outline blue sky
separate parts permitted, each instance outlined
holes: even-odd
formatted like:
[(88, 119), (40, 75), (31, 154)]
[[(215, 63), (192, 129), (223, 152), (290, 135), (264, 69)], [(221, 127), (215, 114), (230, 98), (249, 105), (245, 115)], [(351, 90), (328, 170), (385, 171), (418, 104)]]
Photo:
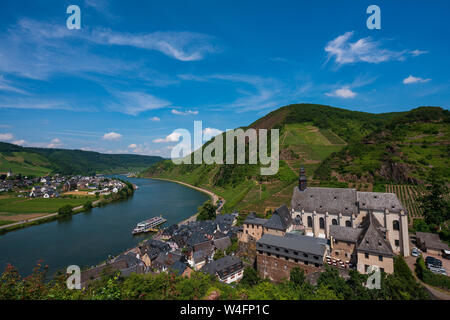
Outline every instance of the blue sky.
[[(450, 3), (445, 1), (288, 1), (151, 1), (73, 0), (69, 1), (9, 0), (1, 2), (0, 22), (0, 140), (27, 146), (52, 147), (91, 150), (108, 153), (130, 153), (169, 156), (171, 147), (176, 144), (177, 136), (170, 134), (177, 128), (193, 129), (193, 120), (201, 120), (206, 133), (211, 134), (249, 124), (269, 112), (289, 103), (320, 103), (349, 109), (376, 113), (407, 110), (423, 105), (441, 106), (448, 109), (450, 104)], [(66, 8), (73, 3), (81, 8), (81, 30), (66, 29)], [(368, 30), (366, 9), (373, 3), (381, 8), (381, 30)]]

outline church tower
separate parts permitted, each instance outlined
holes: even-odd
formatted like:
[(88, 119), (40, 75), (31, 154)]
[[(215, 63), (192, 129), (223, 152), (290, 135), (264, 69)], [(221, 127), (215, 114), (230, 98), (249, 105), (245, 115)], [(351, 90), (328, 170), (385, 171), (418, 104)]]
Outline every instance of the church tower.
[(299, 189), (300, 191), (304, 191), (307, 187), (307, 179), (306, 177), (304, 168), (303, 167), (300, 169), (299, 182)]

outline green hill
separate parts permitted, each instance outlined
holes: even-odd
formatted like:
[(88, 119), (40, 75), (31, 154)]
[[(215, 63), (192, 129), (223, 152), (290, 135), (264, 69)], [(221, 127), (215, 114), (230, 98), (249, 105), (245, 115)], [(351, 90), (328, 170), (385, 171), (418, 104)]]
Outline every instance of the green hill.
[(383, 127), (374, 131), (359, 141), (351, 144), (339, 152), (333, 154), (324, 161), (316, 171), (315, 178), (322, 180), (329, 180), (353, 182), (360, 181), (381, 184), (389, 183), (408, 184), (421, 184), (427, 181), (430, 169), (435, 168), (444, 177), (450, 178), (450, 111), (437, 107), (421, 107), (404, 114), (399, 115), (390, 121)]
[[(404, 177), (397, 175), (396, 165), (384, 167), (378, 156), (385, 153), (384, 147), (378, 144), (378, 134), (385, 136), (390, 130), (396, 134), (391, 136), (390, 145), (396, 142), (394, 146), (414, 160), (408, 160), (394, 154), (390, 158), (393, 164), (401, 165), (407, 161), (416, 161), (421, 173), (408, 170), (406, 182), (418, 182), (419, 176), (426, 180), (427, 172), (431, 167), (422, 163), (424, 158), (430, 164), (443, 169), (445, 175), (450, 176), (446, 170), (448, 166), (448, 112), (440, 108), (420, 108), (407, 112), (376, 114), (352, 111), (328, 106), (309, 104), (296, 104), (283, 107), (270, 113), (243, 129), (252, 128), (280, 129), (280, 168), (278, 174), (271, 176), (260, 176), (259, 171), (260, 165), (193, 165), (175, 165), (169, 159), (155, 164), (143, 172), (142, 176), (172, 179), (181, 181), (211, 190), (226, 199), (225, 210), (255, 211), (261, 213), (273, 209), (282, 204), (290, 203), (293, 186), (297, 184), (298, 172), (301, 165), (306, 169), (310, 185), (344, 187), (354, 187), (360, 190), (372, 190), (373, 183), (402, 183)], [(380, 165), (385, 178), (377, 180), (373, 174)], [(337, 174), (342, 170), (350, 170), (350, 174)], [(420, 144), (416, 146), (416, 139), (420, 139)], [(360, 176), (352, 172), (359, 170)], [(369, 144), (370, 140), (376, 143)]]
[(164, 159), (157, 156), (150, 156), (119, 154), (113, 155), (87, 151), (60, 149), (33, 148), (23, 147), (12, 144), (0, 142), (0, 172), (6, 173), (10, 169), (16, 174), (40, 176), (51, 173), (70, 174), (112, 173), (134, 171), (142, 170), (155, 163)]

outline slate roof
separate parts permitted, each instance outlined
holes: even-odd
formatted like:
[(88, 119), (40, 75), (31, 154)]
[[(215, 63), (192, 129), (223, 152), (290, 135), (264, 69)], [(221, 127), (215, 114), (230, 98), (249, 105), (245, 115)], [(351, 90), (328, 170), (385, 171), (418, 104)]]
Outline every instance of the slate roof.
[(246, 218), (244, 222), (246, 224), (263, 225), (268, 221), (267, 219), (257, 218), (255, 214), (254, 213), (250, 213)]
[(426, 249), (443, 250), (449, 250), (449, 246), (441, 241), (438, 234), (435, 234), (423, 232), (416, 232), (416, 236), (419, 241), (425, 245)]
[[(299, 252), (312, 254), (320, 256), (324, 256), (323, 255), (325, 251), (325, 247), (328, 242), (327, 239), (318, 238), (297, 234), (288, 233), (284, 236), (277, 236), (269, 234), (264, 234), (257, 242), (257, 244), (266, 245), (266, 246), (275, 247), (291, 250)], [(260, 249), (257, 247), (258, 251)]]
[(222, 279), (231, 274), (243, 268), (243, 264), (241, 260), (235, 256), (225, 256), (225, 257), (209, 263), (202, 267), (202, 271), (210, 274), (215, 276), (217, 273), (221, 279)]
[(358, 242), (357, 249), (358, 252), (365, 252), (369, 253), (382, 255), (387, 256), (394, 256), (392, 249), (388, 241), (385, 240), (383, 232), (381, 230), (383, 229), (376, 218), (374, 217), (373, 213), (369, 212), (367, 216), (363, 220), (361, 225), (363, 230), (362, 231)]
[(216, 249), (223, 250), (227, 249), (230, 245), (231, 247), (231, 241), (229, 237), (225, 237), (223, 238), (214, 240), (214, 245)]
[(289, 209), (284, 205), (275, 210), (273, 214), (269, 220), (264, 224), (264, 227), (272, 229), (281, 230), (286, 231), (286, 230), (292, 223), (292, 218)]
[(231, 225), (233, 222), (235, 218), (235, 216), (231, 214), (219, 214), (221, 215), (217, 215), (215, 221), (218, 224), (227, 224)]
[(359, 203), (359, 208), (365, 210), (372, 210), (383, 211), (387, 209), (391, 212), (400, 212), (401, 210), (405, 210), (397, 197), (394, 193), (365, 192), (357, 192), (357, 200)]
[(168, 269), (170, 273), (171, 272), (177, 275), (182, 275), (185, 270), (186, 270), (187, 266), (185, 263), (179, 261), (175, 261)]
[(331, 225), (329, 228), (330, 232), (330, 236), (337, 240), (355, 243), (357, 242), (363, 230), (362, 228), (357, 228), (347, 227), (335, 225)]
[(297, 186), (294, 189), (291, 203), (291, 207), (296, 211), (304, 210), (307, 212), (312, 212), (314, 211), (322, 213), (328, 212), (334, 214), (342, 213), (344, 215), (358, 214), (357, 199), (357, 193), (355, 189), (341, 188), (332, 188), (310, 187), (301, 192)]
[(205, 261), (207, 258), (207, 254), (202, 250), (200, 250), (193, 253), (193, 260), (195, 264), (200, 263), (198, 262)]

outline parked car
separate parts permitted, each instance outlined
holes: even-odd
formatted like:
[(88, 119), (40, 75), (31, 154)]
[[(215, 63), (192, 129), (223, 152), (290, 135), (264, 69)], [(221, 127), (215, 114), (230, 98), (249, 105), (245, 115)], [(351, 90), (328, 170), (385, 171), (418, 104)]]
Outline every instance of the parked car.
[(425, 262), (427, 266), (430, 265), (436, 267), (442, 267), (442, 261), (436, 258), (429, 256), (428, 256), (425, 258)]
[(434, 273), (437, 274), (447, 275), (445, 269), (441, 267), (437, 267), (429, 266), (429, 270)]
[(417, 257), (420, 256), (420, 250), (419, 252), (418, 248), (414, 247), (411, 252), (411, 254), (413, 257)]
[(450, 259), (450, 250), (442, 250), (442, 254), (443, 258), (448, 259)]

